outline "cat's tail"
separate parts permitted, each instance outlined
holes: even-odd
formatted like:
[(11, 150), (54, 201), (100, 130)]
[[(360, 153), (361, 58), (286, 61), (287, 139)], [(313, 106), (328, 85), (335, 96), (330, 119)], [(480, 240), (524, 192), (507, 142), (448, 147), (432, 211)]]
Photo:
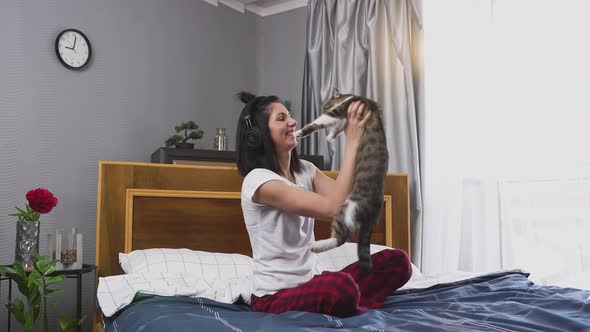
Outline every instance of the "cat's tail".
[(360, 228), (358, 242), (357, 246), (357, 250), (359, 261), (359, 268), (361, 272), (366, 273), (370, 272), (372, 266), (370, 248), (371, 237), (374, 226), (374, 223), (368, 221), (361, 223)]
[(338, 247), (347, 241), (351, 233), (356, 227), (352, 218), (351, 211), (357, 208), (355, 202), (347, 200), (343, 205), (332, 222), (331, 227), (332, 229), (331, 238), (317, 241), (311, 244), (311, 251), (317, 253), (323, 252)]

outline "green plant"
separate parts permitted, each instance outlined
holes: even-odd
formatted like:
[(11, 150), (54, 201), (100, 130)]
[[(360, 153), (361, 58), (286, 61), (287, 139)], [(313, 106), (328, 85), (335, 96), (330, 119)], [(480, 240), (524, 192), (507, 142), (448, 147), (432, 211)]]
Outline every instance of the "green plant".
[(165, 143), (167, 147), (175, 145), (181, 143), (186, 143), (190, 139), (197, 140), (203, 138), (203, 132), (195, 122), (191, 120), (191, 121), (181, 123), (179, 126), (175, 126), (175, 130), (177, 134), (174, 135), (168, 138)]
[(289, 100), (285, 100), (284, 99), (283, 104), (288, 111), (291, 112), (292, 102)]
[[(49, 256), (44, 256), (37, 254), (33, 254), (34, 267), (31, 272), (25, 272), (22, 263), (16, 261), (12, 267), (0, 267), (0, 275), (11, 279), (16, 282), (19, 290), (26, 298), (26, 306), (21, 300), (16, 299), (6, 305), (9, 311), (24, 328), (24, 332), (29, 332), (40, 331), (36, 328), (43, 313), (43, 331), (49, 332), (47, 312), (49, 295), (64, 292), (59, 289), (50, 289), (49, 286), (60, 282), (64, 279), (65, 275), (50, 276), (56, 271), (55, 266), (58, 260), (49, 260)], [(72, 331), (77, 327), (85, 320), (85, 316), (78, 320), (68, 320), (63, 314), (59, 316), (59, 326), (64, 331)], [(51, 302), (48, 307), (54, 307), (58, 302)]]

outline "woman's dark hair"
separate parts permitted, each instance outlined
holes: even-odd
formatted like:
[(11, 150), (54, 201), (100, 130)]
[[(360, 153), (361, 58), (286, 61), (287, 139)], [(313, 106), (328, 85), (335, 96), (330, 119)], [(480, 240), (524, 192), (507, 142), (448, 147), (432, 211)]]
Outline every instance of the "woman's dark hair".
[[(278, 174), (281, 174), (278, 161), (275, 152), (275, 146), (270, 134), (269, 125), (270, 109), (271, 103), (281, 103), (281, 100), (275, 96), (256, 96), (248, 92), (241, 91), (235, 96), (245, 104), (240, 114), (237, 126), (236, 142), (237, 158), (237, 166), (239, 171), (242, 176), (246, 176), (249, 172), (256, 168), (264, 168), (272, 171)], [(290, 169), (291, 173), (296, 173), (300, 171), (300, 161), (296, 150), (291, 152)], [(248, 133), (253, 129), (258, 131), (260, 137), (261, 143), (257, 145), (248, 144)]]

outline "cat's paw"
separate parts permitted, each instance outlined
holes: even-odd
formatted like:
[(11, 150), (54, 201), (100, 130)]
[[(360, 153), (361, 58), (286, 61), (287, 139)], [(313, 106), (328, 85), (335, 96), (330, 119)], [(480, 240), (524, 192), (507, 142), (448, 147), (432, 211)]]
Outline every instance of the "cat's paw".
[(330, 141), (334, 141), (335, 139), (335, 135), (334, 135), (331, 133), (329, 133), (326, 137), (327, 140)]
[(301, 129), (300, 130), (296, 130), (294, 133), (294, 136), (297, 138), (301, 138), (303, 137), (303, 133)]
[(314, 253), (318, 253), (321, 252), (319, 245), (318, 246), (317, 242), (314, 242), (309, 245), (310, 250)]
[(320, 253), (334, 248), (338, 246), (337, 241), (337, 239), (333, 238), (330, 238), (321, 240), (313, 242), (309, 246), (311, 251), (315, 253)]

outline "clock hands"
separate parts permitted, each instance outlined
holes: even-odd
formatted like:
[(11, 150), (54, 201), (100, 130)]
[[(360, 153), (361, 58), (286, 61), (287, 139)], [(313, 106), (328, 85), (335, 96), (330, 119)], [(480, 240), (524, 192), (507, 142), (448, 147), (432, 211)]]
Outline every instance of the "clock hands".
[(77, 36), (75, 36), (75, 39), (72, 47), (63, 46), (67, 49), (69, 49), (75, 52), (76, 53), (77, 53), (75, 49), (76, 44), (77, 40)]
[(63, 46), (66, 48), (75, 52), (76, 53), (78, 52), (75, 49), (76, 44), (77, 40), (77, 36), (75, 36), (75, 39), (72, 47)]

